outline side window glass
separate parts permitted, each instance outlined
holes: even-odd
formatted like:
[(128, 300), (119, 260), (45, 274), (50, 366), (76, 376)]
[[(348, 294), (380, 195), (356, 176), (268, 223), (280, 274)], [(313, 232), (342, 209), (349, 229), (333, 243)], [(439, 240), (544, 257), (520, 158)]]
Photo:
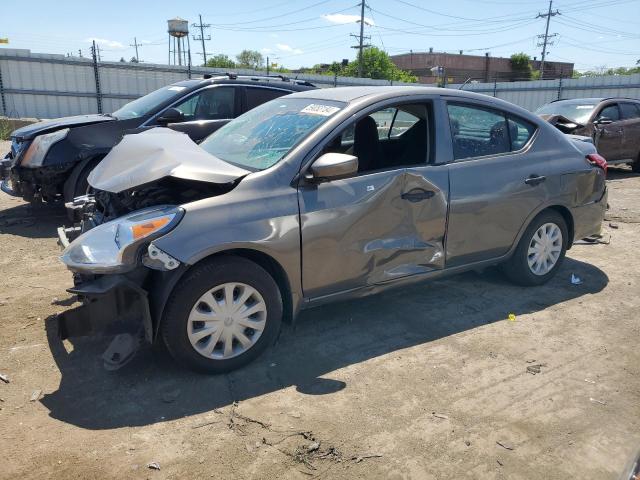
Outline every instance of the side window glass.
[(378, 139), (384, 139), (388, 138), (391, 127), (396, 110), (395, 108), (387, 108), (373, 113), (369, 116), (375, 121), (378, 133)]
[(266, 88), (257, 88), (250, 87), (246, 88), (247, 104), (247, 110), (250, 110), (260, 105), (269, 101), (280, 97), (287, 94), (289, 92), (274, 89)]
[[(397, 140), (393, 142), (386, 141), (391, 130), (396, 108), (387, 108), (373, 113), (343, 128), (341, 132), (332, 138), (324, 147), (322, 153), (332, 152), (349, 154), (358, 157), (358, 172), (362, 173), (380, 170), (398, 168), (411, 165), (426, 165), (431, 149), (431, 139), (429, 135), (429, 125), (431, 108), (430, 104), (415, 104), (399, 107), (408, 109), (413, 113), (403, 117), (403, 124), (398, 126)], [(387, 133), (381, 135), (381, 129)], [(398, 117), (402, 111), (398, 110)]]
[(509, 134), (504, 114), (499, 112), (476, 107), (448, 104), (448, 109), (453, 145), (454, 158), (457, 160), (467, 158), (505, 153), (511, 150)]
[(598, 117), (598, 118), (603, 117), (609, 118), (610, 119), (615, 122), (620, 120), (620, 117), (618, 108), (616, 104), (612, 105), (610, 105), (604, 108), (600, 113)]
[(390, 133), (390, 138), (396, 138), (400, 136), (412, 127), (415, 123), (419, 121), (419, 118), (403, 110), (398, 110), (397, 114), (395, 117)]
[(234, 117), (235, 93), (235, 88), (216, 87), (204, 90), (178, 105), (174, 107), (183, 113), (185, 121), (196, 120), (206, 120), (229, 119)]
[(621, 113), (624, 120), (640, 118), (640, 108), (638, 105), (630, 103), (621, 103), (620, 106)]
[(185, 101), (179, 104), (174, 107), (181, 112), (184, 116), (185, 121), (193, 120), (194, 115), (197, 104), (201, 94), (196, 94)]
[(532, 136), (536, 129), (535, 125), (523, 120), (510, 117), (508, 121), (511, 144), (511, 150), (516, 151), (522, 149), (527, 143)]

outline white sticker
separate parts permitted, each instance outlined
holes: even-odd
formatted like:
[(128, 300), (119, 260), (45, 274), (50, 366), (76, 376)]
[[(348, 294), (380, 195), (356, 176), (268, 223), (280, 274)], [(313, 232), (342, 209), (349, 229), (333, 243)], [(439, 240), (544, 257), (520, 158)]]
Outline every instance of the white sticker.
[(341, 109), (335, 106), (316, 104), (310, 104), (300, 111), (301, 113), (305, 113), (324, 116), (329, 116)]
[(187, 87), (179, 86), (171, 86), (167, 89), (173, 91), (181, 91), (185, 89)]
[(594, 108), (594, 105), (579, 105), (575, 108), (578, 109), (590, 109)]

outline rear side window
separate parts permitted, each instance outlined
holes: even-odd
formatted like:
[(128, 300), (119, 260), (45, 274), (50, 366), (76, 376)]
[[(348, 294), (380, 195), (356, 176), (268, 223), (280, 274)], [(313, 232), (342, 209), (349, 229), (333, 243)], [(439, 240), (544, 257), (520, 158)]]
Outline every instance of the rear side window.
[(503, 112), (479, 107), (455, 104), (448, 104), (449, 119), (452, 135), (454, 158), (458, 160), (468, 158), (501, 154), (519, 150), (524, 147), (535, 131), (535, 125), (518, 118), (512, 117)]
[(247, 110), (251, 110), (257, 106), (290, 93), (290, 92), (274, 89), (266, 88), (246, 87), (247, 106)]
[(615, 122), (620, 120), (620, 116), (618, 108), (619, 107), (615, 104), (605, 107), (600, 113), (599, 118), (605, 117)]
[(630, 103), (621, 103), (620, 106), (621, 113), (624, 120), (640, 118), (640, 106), (636, 104)]

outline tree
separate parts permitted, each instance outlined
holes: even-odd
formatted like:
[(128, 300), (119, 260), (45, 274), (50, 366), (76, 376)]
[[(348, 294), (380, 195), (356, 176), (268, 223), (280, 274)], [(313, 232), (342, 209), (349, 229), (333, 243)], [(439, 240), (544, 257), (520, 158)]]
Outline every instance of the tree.
[(130, 61), (132, 63), (138, 63), (138, 59), (134, 56), (133, 56)]
[(121, 59), (119, 61), (123, 63), (127, 62), (126, 61), (124, 58), (125, 57), (121, 57)]
[(220, 68), (236, 68), (236, 63), (225, 54), (218, 54), (208, 59), (206, 65), (207, 67)]
[[(397, 67), (391, 60), (387, 53), (375, 47), (369, 47), (363, 50), (362, 55), (363, 69), (362, 67), (363, 76), (367, 78), (392, 80), (412, 83), (417, 81), (417, 77)], [(350, 63), (340, 73), (344, 75), (354, 77), (358, 76), (358, 59)]]
[(239, 67), (243, 67), (248, 68), (257, 69), (261, 68), (264, 64), (264, 57), (260, 52), (252, 50), (244, 50), (236, 56), (237, 61)]
[(516, 74), (518, 80), (527, 80), (532, 78), (531, 60), (530, 56), (522, 52), (511, 55), (510, 59), (512, 71)]

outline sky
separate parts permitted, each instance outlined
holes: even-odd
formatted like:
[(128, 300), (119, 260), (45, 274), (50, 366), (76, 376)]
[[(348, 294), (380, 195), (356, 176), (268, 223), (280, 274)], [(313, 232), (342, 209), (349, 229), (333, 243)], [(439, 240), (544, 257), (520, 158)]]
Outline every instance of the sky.
[[(167, 19), (178, 16), (188, 20), (190, 25), (199, 22), (198, 14), (204, 22), (212, 26), (204, 33), (212, 38), (206, 42), (207, 56), (223, 53), (233, 58), (243, 49), (259, 50), (274, 63), (292, 68), (355, 58), (357, 40), (349, 35), (359, 33), (360, 0), (273, 0), (269, 1), (119, 0), (100, 1), (86, 0), (0, 0), (0, 38), (8, 37), (10, 43), (0, 48), (23, 48), (40, 53), (81, 54), (88, 56), (92, 38), (100, 45), (102, 60), (129, 59), (135, 55), (134, 38), (139, 42), (139, 59), (149, 63), (167, 63)], [(544, 33), (545, 19), (536, 17), (550, 7), (547, 0), (367, 0), (365, 14), (365, 35), (370, 36), (367, 42), (392, 54), (426, 51), (431, 47), (438, 52), (464, 53), (507, 57), (520, 51), (540, 58), (539, 35)], [(559, 10), (560, 15), (552, 16), (549, 33), (556, 34), (549, 49), (548, 60), (575, 62), (575, 68), (582, 71), (622, 66), (632, 67), (640, 60), (640, 0), (553, 0), (553, 11)], [(192, 63), (202, 64), (202, 45), (191, 37)], [(199, 31), (190, 26), (191, 35), (199, 35)]]

